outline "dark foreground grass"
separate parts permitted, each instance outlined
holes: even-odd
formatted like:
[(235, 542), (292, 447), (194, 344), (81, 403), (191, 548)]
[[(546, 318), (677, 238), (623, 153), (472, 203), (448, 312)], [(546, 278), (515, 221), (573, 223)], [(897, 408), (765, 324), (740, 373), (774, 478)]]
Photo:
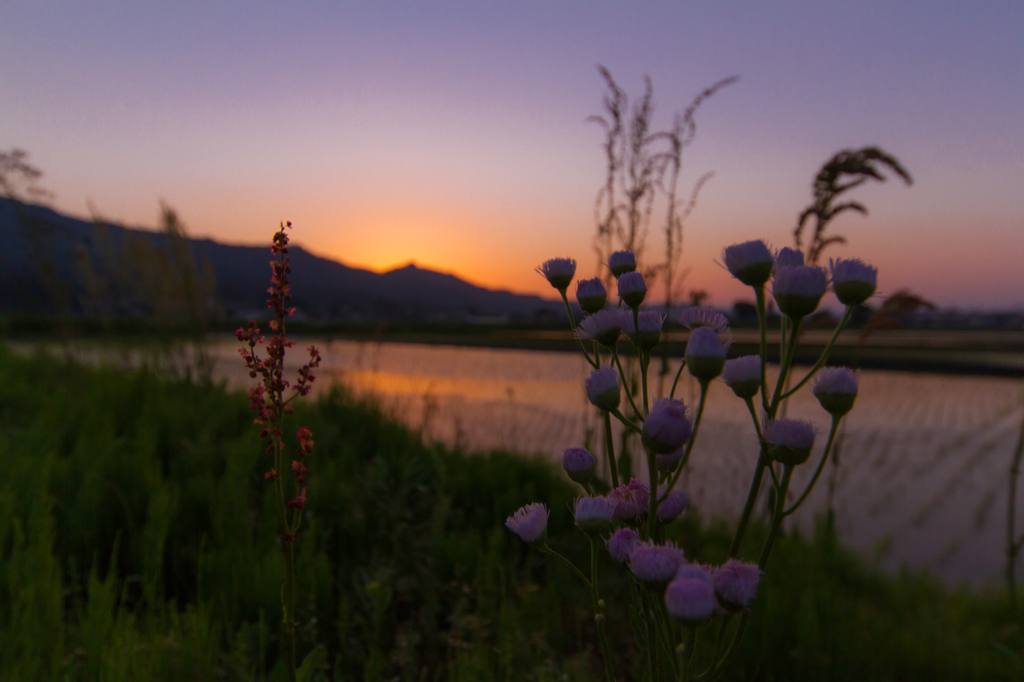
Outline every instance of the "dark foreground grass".
[[(280, 590), (283, 568), (264, 471), (268, 466), (243, 396), (215, 387), (165, 381), (145, 371), (96, 370), (47, 358), (19, 359), (0, 348), (0, 680), (271, 680), (283, 678), (280, 643)], [(416, 434), (387, 419), (373, 406), (337, 390), (316, 403), (298, 406), (295, 422), (311, 426), (317, 443), (311, 462), (308, 522), (299, 538), (301, 653), (324, 646), (323, 680), (599, 680), (602, 670), (586, 593), (567, 570), (532, 551), (502, 526), (507, 515), (528, 501), (546, 501), (552, 507), (551, 543), (583, 564), (586, 541), (571, 528), (568, 506), (575, 492), (561, 473), (545, 463), (504, 453), (477, 456), (423, 444)], [(882, 577), (866, 569), (822, 529), (814, 538), (784, 537), (771, 560), (740, 655), (726, 680), (1011, 680), (1022, 675), (1020, 626), (997, 597), (949, 591), (933, 580), (914, 576)], [(636, 679), (630, 653), (635, 648), (625, 613), (627, 586), (622, 570), (605, 557), (601, 566), (618, 679)], [(689, 517), (676, 531), (689, 556), (719, 562), (728, 548), (728, 529)]]

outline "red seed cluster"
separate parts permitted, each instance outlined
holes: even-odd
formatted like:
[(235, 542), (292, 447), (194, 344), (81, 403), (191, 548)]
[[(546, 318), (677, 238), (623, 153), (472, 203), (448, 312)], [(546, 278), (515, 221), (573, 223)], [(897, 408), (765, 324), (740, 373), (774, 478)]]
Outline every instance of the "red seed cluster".
[[(284, 376), (284, 362), (286, 351), (293, 346), (286, 334), (285, 318), (295, 313), (295, 308), (288, 305), (291, 299), (289, 275), (291, 271), (286, 230), (292, 226), (289, 222), (282, 224), (280, 230), (274, 234), (271, 249), (271, 283), (268, 289), (268, 307), (273, 314), (268, 327), (275, 334), (266, 340), (255, 321), (236, 331), (236, 338), (245, 345), (239, 352), (249, 372), (250, 378), (259, 379), (259, 383), (249, 390), (249, 406), (255, 415), (254, 423), (260, 430), (260, 438), (267, 442), (266, 451), (271, 456), (283, 451), (283, 431), (281, 427), (283, 416), (294, 412), (290, 402), (297, 396), (308, 396), (315, 378), (313, 370), (319, 366), (321, 356), (314, 346), (307, 347), (308, 359), (298, 371), (298, 378), (293, 386)], [(308, 427), (302, 426), (296, 431), (298, 459), (293, 461), (291, 468), (297, 486), (304, 486), (308, 470), (302, 460), (312, 451), (314, 444), (312, 433)], [(302, 489), (286, 506), (294, 510), (302, 510), (306, 501), (306, 488)], [(277, 482), (280, 474), (274, 467), (264, 474), (265, 480)], [(286, 533), (279, 536), (285, 543), (294, 541), (294, 534)], [(265, 357), (261, 358), (257, 350), (259, 346), (265, 346)], [(295, 392), (286, 397), (289, 387)]]

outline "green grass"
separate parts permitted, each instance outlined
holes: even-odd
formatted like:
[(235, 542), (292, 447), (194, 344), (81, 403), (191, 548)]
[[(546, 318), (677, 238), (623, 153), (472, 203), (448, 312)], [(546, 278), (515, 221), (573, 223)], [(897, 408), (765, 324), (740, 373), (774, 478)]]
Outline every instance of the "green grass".
[[(243, 396), (212, 386), (164, 380), (150, 373), (88, 368), (43, 357), (21, 359), (0, 350), (0, 680), (281, 680), (280, 587), (283, 569), (264, 472), (268, 464)], [(472, 455), (424, 444), (416, 434), (384, 417), (376, 407), (336, 390), (317, 402), (299, 405), (291, 425), (309, 424), (317, 442), (310, 463), (308, 518), (299, 538), (301, 653), (321, 645), (327, 652), (324, 680), (601, 680), (601, 666), (587, 594), (567, 570), (532, 551), (502, 526), (507, 515), (526, 502), (545, 501), (551, 508), (551, 543), (582, 565), (587, 543), (571, 526), (568, 505), (576, 492), (562, 473), (546, 463), (506, 453)], [(784, 536), (771, 560), (738, 661), (726, 678), (740, 680), (1014, 680), (1024, 674), (1020, 626), (997, 596), (949, 590), (928, 577), (877, 575), (841, 548), (824, 527), (812, 538)], [(634, 679), (634, 644), (626, 613), (628, 587), (622, 569), (603, 557), (602, 582), (619, 679)], [(689, 556), (712, 562), (721, 560), (729, 543), (728, 528), (689, 517), (675, 531)]]

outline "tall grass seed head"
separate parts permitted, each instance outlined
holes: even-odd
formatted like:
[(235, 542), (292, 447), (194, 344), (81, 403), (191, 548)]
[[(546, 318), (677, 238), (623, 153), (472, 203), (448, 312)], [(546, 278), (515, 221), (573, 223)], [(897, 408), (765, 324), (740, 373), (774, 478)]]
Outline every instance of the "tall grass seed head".
[(806, 462), (810, 455), (816, 435), (816, 430), (810, 422), (804, 420), (786, 419), (777, 419), (766, 422), (763, 432), (763, 437), (768, 446), (768, 452), (772, 459), (786, 465), (795, 466)]
[(584, 318), (577, 327), (575, 334), (578, 339), (595, 341), (608, 348), (614, 348), (624, 329), (632, 329), (632, 315), (630, 311), (618, 309), (603, 309)]
[(665, 602), (668, 613), (674, 617), (689, 623), (699, 623), (708, 619), (720, 612), (721, 607), (717, 600), (713, 583), (711, 577), (703, 567), (695, 564), (683, 564), (673, 579), (669, 584), (665, 593)]
[(785, 266), (777, 268), (773, 280), (772, 292), (780, 311), (791, 319), (802, 319), (816, 310), (828, 286), (828, 273), (823, 267), (813, 266)]
[(664, 488), (660, 488), (657, 514), (659, 521), (666, 523), (673, 521), (688, 507), (689, 497), (687, 491), (681, 488), (676, 488), (670, 491), (666, 495)]
[(709, 327), (721, 335), (728, 333), (730, 324), (727, 317), (714, 309), (706, 306), (691, 306), (682, 311), (679, 321), (681, 325), (692, 331), (700, 327)]
[(875, 292), (877, 285), (877, 268), (869, 265), (858, 259), (830, 259), (833, 289), (838, 299), (846, 305), (850, 306), (862, 304), (868, 300)]
[(607, 411), (613, 411), (619, 407), (621, 399), (621, 392), (618, 372), (612, 367), (606, 366), (593, 370), (584, 382), (585, 390), (589, 401), (598, 408)]
[(630, 554), (641, 542), (639, 535), (633, 530), (629, 528), (620, 528), (606, 541), (606, 545), (610, 554), (615, 560), (621, 564), (627, 563)]
[(735, 611), (749, 608), (750, 604), (756, 595), (762, 573), (757, 564), (750, 562), (742, 562), (734, 558), (714, 570), (712, 578), (716, 594), (720, 602), (726, 609)]
[(687, 415), (688, 409), (682, 400), (665, 398), (661, 398), (656, 401), (643, 425), (642, 440), (649, 449), (656, 454), (668, 454), (678, 449), (689, 439), (692, 433), (692, 425)]
[(686, 360), (689, 373), (703, 383), (710, 381), (722, 373), (726, 361), (727, 347), (716, 332), (710, 327), (697, 327), (690, 335), (686, 348)]
[(591, 279), (578, 280), (576, 293), (577, 301), (581, 309), (586, 313), (591, 314), (603, 309), (607, 301), (607, 291), (604, 284), (600, 278), (595, 278)]
[(603, 496), (597, 497), (581, 497), (576, 500), (574, 506), (574, 516), (577, 526), (584, 532), (590, 534), (597, 534), (609, 531), (614, 523), (614, 502)]
[(745, 284), (755, 287), (763, 286), (771, 276), (774, 265), (774, 257), (765, 242), (761, 240), (754, 240), (725, 247), (723, 254), (723, 260), (728, 270), (738, 279)]
[(592, 479), (594, 475), (596, 464), (596, 459), (593, 454), (584, 448), (574, 447), (564, 450), (562, 463), (565, 470), (572, 480), (582, 485), (587, 485)]
[(643, 302), (646, 296), (647, 291), (647, 287), (642, 274), (636, 271), (632, 271), (621, 274), (617, 280), (617, 286), (619, 298), (628, 306), (633, 309), (637, 309)]
[(629, 522), (638, 520), (646, 514), (648, 510), (650, 492), (648, 486), (633, 478), (628, 483), (613, 489), (607, 494), (607, 498), (615, 504), (614, 515), (616, 519)]
[(859, 375), (851, 369), (844, 367), (826, 367), (819, 371), (812, 384), (812, 391), (823, 408), (835, 417), (840, 417), (848, 413), (853, 407), (857, 396)]
[(634, 548), (629, 556), (629, 569), (638, 580), (656, 588), (662, 588), (673, 579), (685, 560), (684, 552), (676, 546), (673, 542), (669, 541), (664, 545), (659, 545), (649, 542), (641, 543)]
[(621, 250), (611, 253), (608, 260), (608, 266), (613, 275), (617, 278), (626, 273), (635, 271), (637, 267), (636, 255), (632, 251), (626, 250)]
[(722, 374), (722, 379), (733, 391), (740, 398), (745, 400), (755, 398), (761, 387), (761, 355), (746, 355), (726, 361)]
[(801, 266), (805, 265), (804, 256), (800, 250), (784, 247), (776, 251), (774, 259), (775, 268), (794, 266)]
[(665, 316), (655, 311), (643, 311), (638, 313), (639, 328), (638, 332), (634, 330), (632, 337), (636, 346), (645, 350), (649, 350), (657, 346), (660, 341), (663, 324), (664, 324)]
[(531, 544), (543, 540), (546, 534), (549, 512), (546, 506), (541, 503), (532, 503), (521, 508), (506, 520), (505, 526), (517, 535), (524, 541)]
[(541, 275), (545, 277), (550, 284), (561, 293), (565, 293), (574, 276), (576, 268), (576, 261), (571, 258), (553, 258), (544, 262), (537, 270)]

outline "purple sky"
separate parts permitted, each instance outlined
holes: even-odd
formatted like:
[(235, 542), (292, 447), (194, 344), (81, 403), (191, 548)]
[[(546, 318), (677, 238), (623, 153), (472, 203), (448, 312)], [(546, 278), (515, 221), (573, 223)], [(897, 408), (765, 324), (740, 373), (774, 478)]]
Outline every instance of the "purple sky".
[[(365, 3), (39, 2), (0, 6), (0, 148), (22, 147), (43, 171), (57, 209), (87, 216), (90, 203), (105, 218), (141, 225), (155, 225), (159, 199), (175, 207), (193, 234), (241, 244), (266, 242), (282, 218), (295, 222), (294, 239), (317, 253), (380, 271), (412, 260), (490, 286), (551, 295), (532, 268), (550, 256), (575, 256), (587, 277), (593, 272), (593, 202), (603, 178), (601, 130), (584, 119), (600, 110), (604, 87), (595, 66), (604, 63), (630, 95), (640, 93), (643, 73), (653, 77), (660, 126), (707, 84), (736, 73), (742, 80), (709, 100), (698, 114), (698, 134), (685, 159), (684, 187), (708, 170), (716, 171), (687, 227), (685, 264), (692, 269), (685, 288), (706, 288), (720, 305), (747, 294), (714, 263), (726, 244), (761, 237), (788, 246), (796, 215), (810, 200), (810, 181), (820, 165), (838, 149), (876, 144), (896, 155), (915, 177), (913, 188), (894, 181), (857, 190), (872, 214), (838, 219), (833, 228), (851, 241), (828, 255), (863, 258), (879, 266), (883, 293), (907, 287), (943, 305), (1024, 307), (1024, 4), (1016, 2), (700, 3), (674, 2)], [(652, 253), (660, 248), (660, 235), (651, 234)]]

